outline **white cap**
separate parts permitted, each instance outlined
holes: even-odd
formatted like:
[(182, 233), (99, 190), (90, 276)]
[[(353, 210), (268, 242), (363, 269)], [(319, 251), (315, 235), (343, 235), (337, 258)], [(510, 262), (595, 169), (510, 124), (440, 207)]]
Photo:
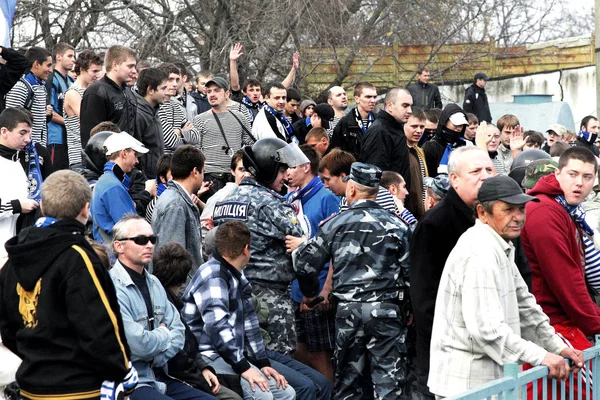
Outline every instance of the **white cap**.
[(567, 134), (567, 130), (563, 125), (557, 124), (552, 124), (548, 129), (546, 132), (546, 133), (552, 131), (558, 135), (562, 137), (566, 135)]
[(449, 119), (455, 126), (466, 125), (468, 125), (468, 122), (463, 112), (458, 112), (453, 114), (452, 114)]
[(116, 152), (127, 149), (133, 149), (136, 153), (144, 154), (150, 151), (140, 142), (124, 131), (120, 133), (114, 133), (108, 137), (105, 141), (103, 146), (105, 154), (108, 156)]

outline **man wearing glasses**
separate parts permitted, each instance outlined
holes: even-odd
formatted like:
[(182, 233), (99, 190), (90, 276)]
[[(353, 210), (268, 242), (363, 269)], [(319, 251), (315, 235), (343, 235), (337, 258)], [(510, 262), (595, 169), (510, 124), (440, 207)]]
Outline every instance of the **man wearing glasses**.
[(139, 375), (139, 384), (130, 396), (130, 400), (207, 399), (215, 398), (167, 375), (166, 366), (168, 361), (183, 348), (185, 340), (185, 328), (174, 305), (168, 299), (166, 293), (158, 278), (146, 271), (147, 264), (151, 262), (157, 238), (154, 234), (151, 226), (143, 218), (136, 215), (126, 215), (112, 228), (113, 248), (117, 260), (110, 272), (117, 294), (126, 338), (130, 346), (133, 364)]
[(96, 241), (108, 244), (112, 238), (110, 233), (117, 222), (127, 214), (136, 214), (135, 204), (128, 192), (132, 181), (127, 174), (132, 171), (134, 167), (138, 162), (138, 156), (147, 153), (148, 149), (140, 142), (125, 132), (115, 133), (108, 137), (104, 143), (104, 148), (108, 161), (104, 166), (104, 173), (96, 184), (91, 204), (91, 211), (93, 218), (93, 236)]

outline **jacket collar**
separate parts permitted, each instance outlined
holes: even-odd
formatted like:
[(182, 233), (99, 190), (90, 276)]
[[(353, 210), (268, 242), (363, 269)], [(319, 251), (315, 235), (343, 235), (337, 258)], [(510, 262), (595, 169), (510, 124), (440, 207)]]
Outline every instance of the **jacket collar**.
[(224, 259), (217, 249), (215, 249), (212, 255), (214, 259), (220, 263), (221, 267), (225, 269), (231, 273), (238, 281), (242, 281), (242, 275), (240, 271), (238, 270), (226, 260)]
[(184, 189), (182, 185), (172, 180), (171, 180), (167, 183), (168, 188), (178, 191), (180, 194), (189, 205), (193, 207), (196, 207), (194, 203), (192, 202), (190, 194)]
[(126, 271), (124, 266), (117, 260), (113, 266), (111, 270), (111, 272), (115, 278), (116, 278), (125, 286), (129, 286), (134, 285), (134, 283), (131, 277), (127, 271)]
[[(498, 246), (500, 247), (507, 257), (511, 257), (511, 253), (514, 252), (514, 244), (510, 241), (508, 242), (502, 238), (499, 234), (488, 225), (484, 223), (477, 219), (475, 222), (475, 226), (479, 229), (485, 232), (490, 236), (490, 242), (494, 242)], [(512, 257), (510, 261), (514, 261), (514, 257)]]
[(455, 208), (471, 221), (474, 222), (475, 221), (473, 210), (467, 205), (463, 201), (456, 192), (451, 186), (446, 196), (447, 201)]
[(350, 205), (348, 209), (361, 209), (370, 208), (368, 209), (377, 208), (381, 208), (381, 206), (375, 201), (371, 200), (359, 199), (361, 200), (357, 200)]

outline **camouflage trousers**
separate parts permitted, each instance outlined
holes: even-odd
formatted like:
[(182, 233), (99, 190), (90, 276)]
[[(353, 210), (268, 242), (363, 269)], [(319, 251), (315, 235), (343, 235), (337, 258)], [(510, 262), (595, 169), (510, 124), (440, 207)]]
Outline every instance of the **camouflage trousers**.
[(268, 287), (261, 283), (252, 282), (252, 292), (260, 301), (265, 303), (269, 310), (268, 322), (266, 327), (260, 326), (265, 329), (270, 337), (270, 342), (265, 344), (266, 349), (289, 355), (293, 354), (296, 348), (296, 338), (294, 310), (288, 287), (284, 288)]
[[(356, 400), (365, 398), (386, 399), (399, 399), (403, 393), (407, 375), (407, 350), (405, 341), (407, 329), (400, 316), (399, 306), (393, 303), (383, 302), (364, 303), (340, 302), (337, 307), (336, 318), (335, 374), (333, 396), (334, 400)], [(370, 377), (363, 375), (370, 370)], [(364, 384), (368, 382), (372, 382), (371, 387)]]

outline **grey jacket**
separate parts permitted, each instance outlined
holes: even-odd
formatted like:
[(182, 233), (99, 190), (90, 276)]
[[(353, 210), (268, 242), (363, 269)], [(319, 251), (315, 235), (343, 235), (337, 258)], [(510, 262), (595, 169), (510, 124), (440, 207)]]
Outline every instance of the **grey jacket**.
[(152, 227), (155, 233), (158, 237), (157, 249), (169, 242), (176, 242), (183, 246), (192, 256), (193, 263), (189, 278), (191, 278), (200, 265), (204, 263), (202, 252), (202, 244), (200, 220), (200, 214), (198, 209), (182, 186), (173, 181), (169, 181), (167, 190), (164, 191), (156, 203), (152, 219)]

